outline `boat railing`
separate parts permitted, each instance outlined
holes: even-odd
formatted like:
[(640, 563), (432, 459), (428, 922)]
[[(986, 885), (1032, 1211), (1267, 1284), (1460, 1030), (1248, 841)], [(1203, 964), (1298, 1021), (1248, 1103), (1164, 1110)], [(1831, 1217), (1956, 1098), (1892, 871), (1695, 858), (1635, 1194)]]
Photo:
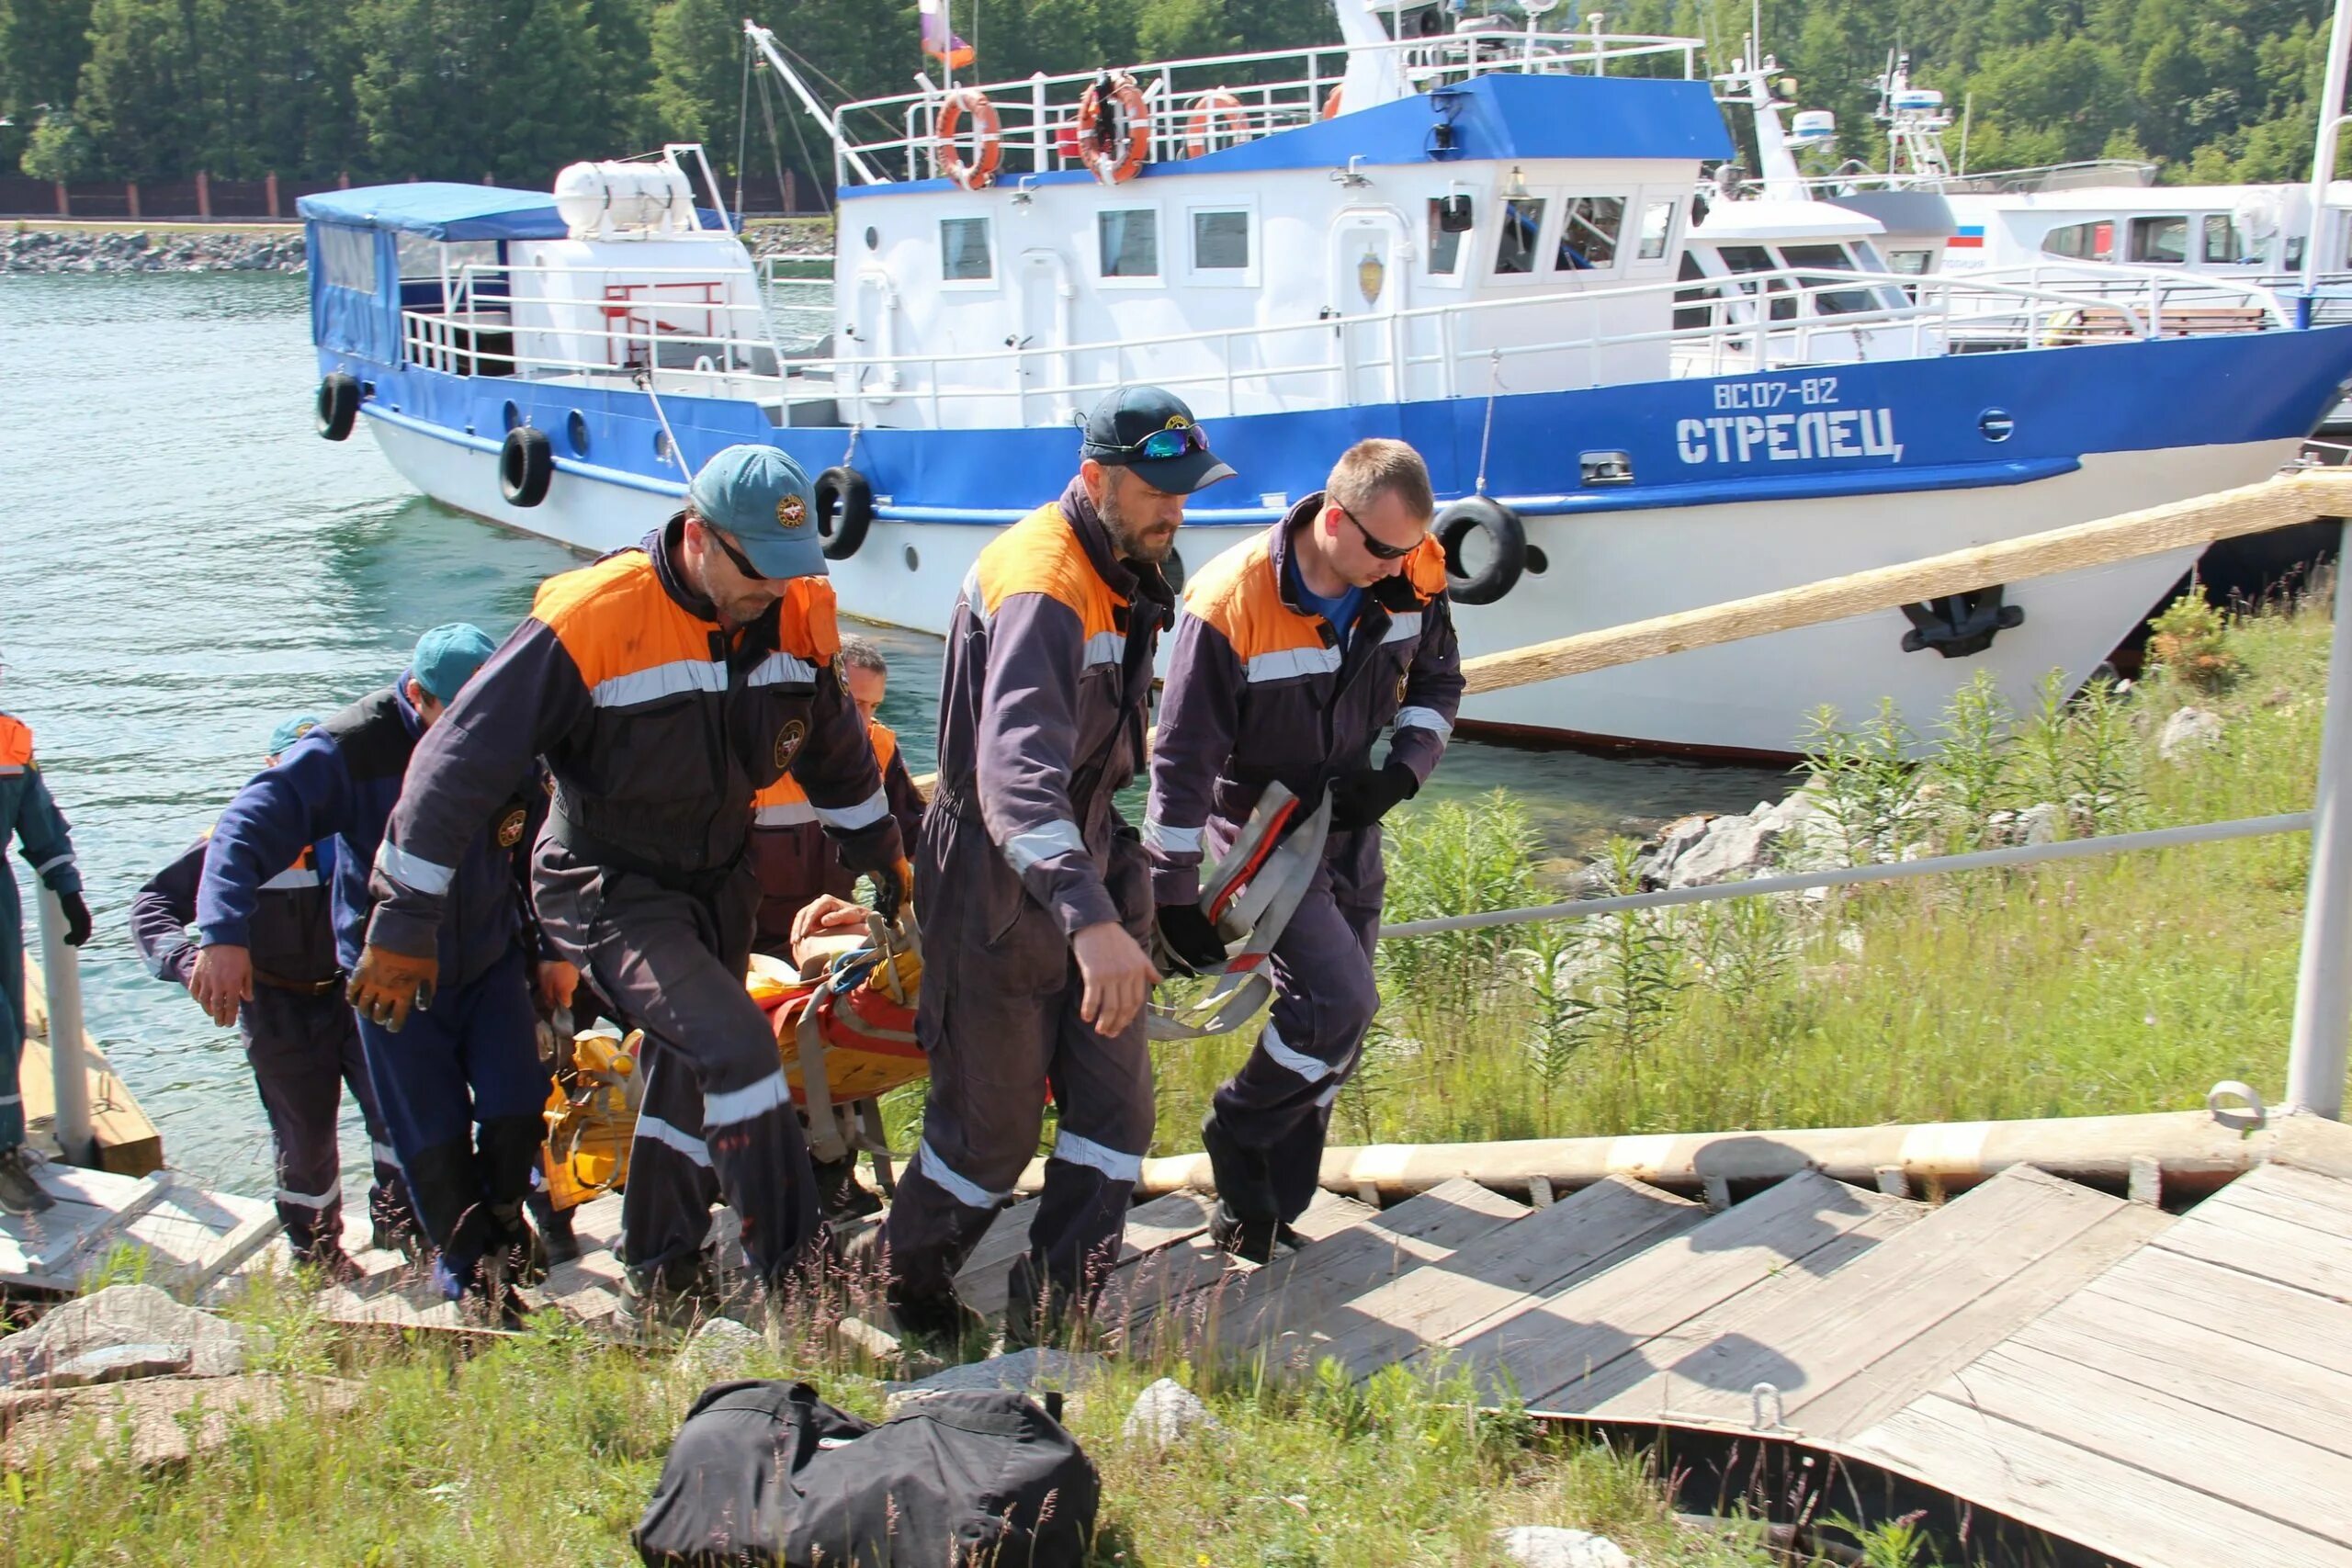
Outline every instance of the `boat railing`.
[[(1099, 392), (1144, 377), (1182, 391), (1204, 418), (1277, 410), (1571, 389), (1662, 378), (1733, 375), (2004, 348), (2039, 348), (2174, 334), (2180, 307), (2166, 302), (2183, 278), (2142, 279), (2140, 293), (2097, 296), (2046, 284), (1792, 267), (1702, 281), (1672, 280), (1151, 336), (954, 352), (867, 353), (852, 338), (829, 355), (786, 355), (777, 350), (765, 305), (747, 285), (743, 297), (664, 305), (664, 320), (614, 313), (600, 289), (567, 274), (604, 276), (600, 269), (475, 265), (468, 273), (501, 272), (508, 324), (492, 333), (473, 313), (417, 310), (401, 313), (409, 362), (458, 374), (642, 381), (662, 393), (777, 401), (836, 399), (845, 422), (877, 412), (890, 423), (948, 426), (1056, 423)], [(2261, 305), (2263, 326), (2289, 325), (2275, 297)]]
[(2110, 186), (2139, 190), (2154, 185), (2157, 165), (2134, 159), (2091, 159), (2052, 164), (1969, 174), (1928, 172), (1856, 170), (1806, 177), (1801, 182), (1809, 194), (1831, 196), (1885, 189), (1928, 189), (1946, 194), (2022, 194)]
[[(1345, 107), (1340, 90), (1351, 57), (1388, 54), (1404, 86), (1411, 90), (1441, 89), (1486, 74), (1661, 74), (1679, 64), (1681, 77), (1694, 76), (1702, 39), (1664, 35), (1543, 32), (1516, 29), (1447, 33), (1429, 38), (1181, 59), (1130, 68), (1149, 126), (1148, 162), (1166, 162), (1327, 118)], [(944, 176), (940, 124), (953, 95), (985, 92), (999, 119), (1000, 180), (1089, 166), (1076, 136), (1081, 101), (1105, 73), (1086, 71), (978, 85), (926, 85), (922, 91), (843, 104), (832, 116), (842, 184), (855, 183), (860, 166), (898, 170), (909, 180)], [(959, 99), (958, 141), (976, 152), (974, 117)]]

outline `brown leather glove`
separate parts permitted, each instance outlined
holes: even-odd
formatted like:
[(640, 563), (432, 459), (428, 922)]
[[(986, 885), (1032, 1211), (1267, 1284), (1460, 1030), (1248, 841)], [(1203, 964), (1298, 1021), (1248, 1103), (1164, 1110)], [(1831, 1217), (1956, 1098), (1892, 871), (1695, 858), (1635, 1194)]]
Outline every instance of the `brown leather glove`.
[(346, 997), (360, 1017), (396, 1033), (402, 1028), (412, 1010), (430, 1008), (438, 974), (437, 959), (432, 956), (415, 957), (369, 944), (365, 947), (350, 979)]

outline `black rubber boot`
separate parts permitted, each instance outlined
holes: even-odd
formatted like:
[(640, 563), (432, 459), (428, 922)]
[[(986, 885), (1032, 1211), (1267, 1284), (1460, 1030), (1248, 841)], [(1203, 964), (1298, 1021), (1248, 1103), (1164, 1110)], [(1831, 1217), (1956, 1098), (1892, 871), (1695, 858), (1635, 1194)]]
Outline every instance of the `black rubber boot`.
[(1278, 1203), (1267, 1161), (1261, 1152), (1245, 1148), (1233, 1138), (1212, 1111), (1202, 1123), (1203, 1145), (1211, 1161), (1213, 1179), (1219, 1201), (1208, 1231), (1213, 1244), (1235, 1257), (1261, 1264), (1269, 1260), (1282, 1229)]
[(477, 1133), (478, 1158), (492, 1235), (489, 1251), (495, 1251), (500, 1270), (509, 1285), (531, 1286), (544, 1281), (550, 1257), (540, 1235), (523, 1221), (525, 1205), (533, 1195), (533, 1177), (540, 1168), (546, 1127), (542, 1117), (535, 1116), (496, 1118), (481, 1124)]
[(40, 1184), (34, 1173), (34, 1162), (28, 1149), (22, 1144), (0, 1151), (0, 1213), (27, 1215), (41, 1213), (54, 1206), (55, 1201)]
[(1015, 1258), (1009, 1272), (1004, 1342), (1008, 1351), (1062, 1342), (1075, 1326), (1083, 1311), (1075, 1292), (1060, 1280), (1049, 1278), (1034, 1251)]
[(582, 1253), (574, 1232), (574, 1210), (567, 1208), (558, 1209), (545, 1191), (534, 1190), (525, 1204), (532, 1224), (541, 1240), (547, 1262), (551, 1266), (576, 1261)]
[(988, 1322), (950, 1286), (943, 1292), (910, 1292), (889, 1275), (881, 1226), (876, 1224), (859, 1232), (839, 1249), (840, 1265), (854, 1292), (883, 1280), (884, 1302), (902, 1337), (919, 1342), (923, 1348), (945, 1358), (961, 1358), (967, 1344), (986, 1337)]

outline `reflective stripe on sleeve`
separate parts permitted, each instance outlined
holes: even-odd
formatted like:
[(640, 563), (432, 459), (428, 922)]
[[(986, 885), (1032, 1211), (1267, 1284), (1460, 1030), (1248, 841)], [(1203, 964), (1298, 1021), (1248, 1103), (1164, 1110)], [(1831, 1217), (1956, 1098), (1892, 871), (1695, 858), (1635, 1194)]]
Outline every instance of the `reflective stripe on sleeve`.
[(28, 771), (27, 765), (19, 763), (0, 763), (0, 777), (21, 775)]
[(704, 1121), (707, 1131), (745, 1122), (790, 1103), (789, 1085), (783, 1070), (779, 1068), (752, 1084), (739, 1089), (706, 1094), (704, 1098)]
[(1096, 1169), (1114, 1180), (1132, 1183), (1140, 1178), (1143, 1156), (1121, 1152), (1062, 1129), (1057, 1134), (1052, 1153), (1054, 1158)]
[(1261, 1032), (1258, 1045), (1272, 1061), (1310, 1083), (1318, 1082), (1332, 1071), (1329, 1066), (1317, 1058), (1302, 1054), (1289, 1047), (1282, 1039), (1275, 1027), (1270, 1020)]
[(989, 625), (989, 617), (981, 590), (977, 562), (968, 571), (963, 581), (961, 592), (962, 598), (968, 606), (974, 619), (984, 628)]
[(397, 1169), (401, 1168), (396, 1149), (387, 1144), (370, 1141), (371, 1156), (374, 1163), (390, 1167)]
[(1340, 668), (1342, 655), (1339, 649), (1316, 647), (1279, 650), (1253, 656), (1247, 661), (1246, 677), (1250, 683), (1335, 672)]
[(50, 871), (60, 866), (74, 864), (76, 857), (74, 852), (68, 852), (58, 855), (34, 868), (36, 876), (45, 877)]
[(1075, 823), (1066, 819), (1056, 819), (1042, 826), (1016, 835), (1005, 841), (1001, 851), (1015, 871), (1022, 874), (1046, 860), (1064, 853), (1083, 852), (1085, 846), (1080, 830)]
[(994, 1209), (1011, 1191), (994, 1192), (981, 1187), (957, 1173), (942, 1159), (927, 1140), (920, 1141), (914, 1165), (929, 1179), (960, 1204), (974, 1209)]
[(725, 665), (707, 660), (678, 660), (605, 679), (591, 688), (591, 700), (596, 706), (617, 708), (641, 705), (687, 692), (718, 692), (726, 689)]
[(1393, 643), (1418, 637), (1422, 628), (1423, 615), (1421, 611), (1408, 611), (1396, 614), (1382, 639), (1384, 643)]
[(454, 878), (454, 869), (437, 864), (404, 852), (394, 842), (388, 839), (379, 845), (375, 863), (376, 868), (399, 884), (428, 897), (439, 897), (447, 893)]
[(873, 795), (854, 806), (840, 808), (812, 807), (815, 818), (825, 824), (842, 831), (855, 831), (882, 820), (888, 814), (888, 804), (885, 789), (877, 789)]
[(787, 652), (778, 650), (768, 655), (750, 671), (746, 678), (746, 684), (752, 686), (794, 683), (813, 685), (816, 676), (816, 667)]
[(261, 885), (261, 890), (291, 890), (302, 888), (314, 888), (322, 885), (317, 870), (311, 867), (298, 865), (280, 873)]
[(1400, 708), (1394, 720), (1396, 729), (1419, 728), (1432, 732), (1442, 739), (1450, 739), (1453, 725), (1432, 708), (1416, 705)]
[(1200, 827), (1187, 828), (1173, 827), (1148, 817), (1144, 824), (1142, 838), (1146, 849), (1163, 853), (1198, 853), (1202, 852), (1204, 829)]
[(754, 811), (754, 821), (757, 826), (775, 828), (808, 825), (818, 821), (816, 809), (804, 799), (761, 807)]
[(653, 1116), (640, 1112), (635, 1129), (635, 1137), (662, 1145), (684, 1156), (695, 1163), (707, 1168), (711, 1168), (712, 1163), (706, 1143)]
[(1115, 665), (1121, 662), (1125, 649), (1125, 638), (1118, 631), (1114, 630), (1096, 633), (1088, 637), (1085, 647), (1084, 664), (1089, 667), (1106, 664)]

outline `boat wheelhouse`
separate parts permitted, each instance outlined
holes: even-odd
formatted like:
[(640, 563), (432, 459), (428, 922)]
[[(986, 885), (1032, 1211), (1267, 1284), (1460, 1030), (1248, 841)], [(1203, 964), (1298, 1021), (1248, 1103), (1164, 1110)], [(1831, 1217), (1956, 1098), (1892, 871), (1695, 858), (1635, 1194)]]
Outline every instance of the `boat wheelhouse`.
[[(1148, 379), (1184, 396), (1240, 475), (1194, 499), (1179, 554), (1195, 565), (1279, 518), (1358, 437), (1402, 436), (1430, 462), (1467, 651), (1484, 652), (2162, 502), (2257, 478), (2289, 457), (2352, 364), (2352, 333), (2278, 330), (2225, 342), (2168, 342), (2129, 305), (2113, 343), (2051, 350), (2049, 325), (2081, 299), (2036, 287), (1886, 272), (1853, 214), (1836, 267), (1783, 234), (1695, 321), (1684, 276), (1702, 171), (1732, 148), (1690, 39), (1541, 31), (1539, 21), (1337, 0), (1341, 42), (1325, 50), (1237, 55), (819, 106), (762, 28), (748, 29), (779, 79), (821, 114), (841, 175), (828, 340), (800, 351), (775, 331), (775, 290), (725, 222), (697, 149), (568, 171), (556, 195), (410, 185), (308, 198), (322, 407), (332, 433), (363, 422), (419, 488), (467, 511), (594, 551), (632, 541), (676, 508), (688, 471), (728, 443), (771, 441), (819, 475), (835, 581), (848, 613), (938, 632), (981, 545), (1060, 488), (1076, 462), (1072, 418), (1109, 387)], [(1862, 711), (1891, 696), (1924, 728), (1955, 687), (1987, 667), (2019, 703), (2050, 668), (2086, 675), (2186, 565), (2160, 558), (2024, 584), (1980, 627), (1984, 604), (1930, 605), (1472, 699), (1472, 724), (1724, 751), (1787, 752), (1816, 704)], [(2006, 319), (2019, 352), (1955, 355), (1943, 322)]]

